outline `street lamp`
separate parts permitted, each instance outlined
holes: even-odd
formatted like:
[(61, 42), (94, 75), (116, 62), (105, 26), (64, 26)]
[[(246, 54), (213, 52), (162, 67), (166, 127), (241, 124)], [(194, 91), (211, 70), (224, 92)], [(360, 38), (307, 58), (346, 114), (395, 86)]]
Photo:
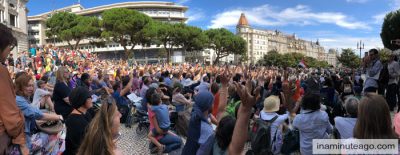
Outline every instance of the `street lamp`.
[(365, 48), (364, 44), (360, 39), (360, 42), (357, 42), (357, 49), (359, 49), (360, 51), (360, 59), (362, 59), (361, 54), (361, 50), (364, 49)]

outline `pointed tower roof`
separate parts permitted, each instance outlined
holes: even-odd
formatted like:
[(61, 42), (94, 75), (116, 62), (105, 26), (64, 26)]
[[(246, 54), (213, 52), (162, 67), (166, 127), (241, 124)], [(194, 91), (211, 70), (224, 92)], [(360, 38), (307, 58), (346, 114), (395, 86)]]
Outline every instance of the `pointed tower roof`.
[(248, 22), (244, 13), (241, 13), (241, 15), (237, 26), (247, 26), (248, 27), (249, 26)]

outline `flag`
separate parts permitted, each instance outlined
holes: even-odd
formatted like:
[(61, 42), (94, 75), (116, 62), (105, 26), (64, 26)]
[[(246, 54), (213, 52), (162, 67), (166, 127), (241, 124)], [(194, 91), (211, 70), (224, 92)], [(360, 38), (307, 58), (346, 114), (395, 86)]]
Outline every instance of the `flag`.
[(307, 67), (303, 58), (299, 63), (298, 65), (303, 68), (307, 68)]

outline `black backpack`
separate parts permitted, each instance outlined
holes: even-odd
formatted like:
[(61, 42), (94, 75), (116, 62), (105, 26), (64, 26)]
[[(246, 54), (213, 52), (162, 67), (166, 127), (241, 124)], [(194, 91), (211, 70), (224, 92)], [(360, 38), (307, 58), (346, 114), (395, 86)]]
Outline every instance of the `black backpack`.
[(390, 76), (389, 73), (388, 66), (389, 65), (385, 64), (380, 72), (378, 83), (383, 84), (388, 84)]
[[(271, 137), (271, 126), (274, 121), (279, 117), (277, 116), (276, 116), (270, 120), (266, 121), (261, 119), (261, 118), (256, 119), (254, 124), (252, 128), (251, 141), (251, 148), (254, 155), (262, 155), (273, 154), (272, 149), (273, 142), (275, 141), (276, 137), (276, 132), (274, 137)], [(273, 140), (270, 139), (274, 138), (273, 139)]]

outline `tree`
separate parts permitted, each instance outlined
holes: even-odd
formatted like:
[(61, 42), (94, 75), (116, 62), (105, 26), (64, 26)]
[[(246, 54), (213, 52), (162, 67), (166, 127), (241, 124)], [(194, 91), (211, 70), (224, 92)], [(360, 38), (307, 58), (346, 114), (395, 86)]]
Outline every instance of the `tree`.
[(389, 61), (391, 53), (393, 52), (386, 48), (379, 48), (377, 49), (379, 54), (380, 60), (382, 63), (387, 63)]
[(161, 45), (159, 44), (163, 45), (164, 48), (167, 54), (167, 61), (169, 64), (171, 56), (171, 55), (173, 48), (173, 47), (177, 47), (179, 45), (179, 41), (177, 38), (178, 34), (177, 33), (180, 26), (181, 25), (176, 24), (172, 24), (160, 22), (157, 22), (156, 25), (158, 25), (154, 28), (156, 28), (155, 33), (156, 31), (156, 44)]
[(216, 53), (216, 57), (213, 63), (214, 64), (218, 64), (221, 58), (223, 58), (229, 55), (230, 54), (237, 54), (239, 55), (243, 53), (246, 53), (247, 47), (245, 40), (244, 40), (240, 37), (235, 35), (231, 32), (226, 29), (222, 28), (218, 28), (220, 29), (210, 29), (206, 31), (205, 32), (205, 33), (208, 37), (209, 42), (208, 43), (208, 47), (214, 49), (215, 53)]
[[(46, 21), (46, 25), (48, 29), (46, 32), (46, 36), (56, 38), (67, 42), (71, 49), (77, 49), (81, 40), (86, 38), (93, 37), (97, 38), (100, 36), (101, 32), (100, 28), (99, 21), (96, 17), (91, 17), (81, 16), (74, 14), (66, 12), (61, 12), (55, 14)], [(73, 39), (75, 41), (75, 45), (70, 44)]]
[(388, 13), (385, 17), (382, 25), (381, 34), (380, 34), (384, 47), (394, 51), (395, 50), (399, 49), (399, 45), (393, 44), (392, 45), (391, 40), (400, 39), (400, 10), (399, 10)]
[(179, 24), (177, 25), (176, 26), (177, 40), (177, 44), (178, 44), (182, 47), (183, 51), (183, 53), (184, 55), (186, 51), (199, 51), (204, 49), (208, 40), (207, 36), (203, 32), (200, 28), (183, 24)]
[(263, 56), (263, 59), (259, 60), (259, 63), (263, 64), (261, 65), (272, 66), (280, 66), (283, 58), (281, 54), (279, 54), (277, 50), (270, 50), (267, 54)]
[[(132, 53), (135, 46), (139, 44), (143, 44), (149, 40), (148, 36), (145, 35), (145, 29), (150, 27), (149, 24), (151, 24), (152, 20), (150, 17), (137, 11), (124, 8), (115, 8), (102, 12), (102, 21), (103, 31), (101, 36), (107, 39), (107, 40), (111, 40), (117, 43), (120, 43), (124, 49), (126, 58), (129, 58)], [(127, 46), (131, 46), (128, 50)]]
[(338, 61), (344, 66), (352, 68), (358, 68), (360, 66), (360, 62), (361, 62), (359, 57), (356, 55), (352, 49), (348, 48), (349, 49), (342, 49), (342, 52), (340, 56), (341, 57), (337, 57)]

